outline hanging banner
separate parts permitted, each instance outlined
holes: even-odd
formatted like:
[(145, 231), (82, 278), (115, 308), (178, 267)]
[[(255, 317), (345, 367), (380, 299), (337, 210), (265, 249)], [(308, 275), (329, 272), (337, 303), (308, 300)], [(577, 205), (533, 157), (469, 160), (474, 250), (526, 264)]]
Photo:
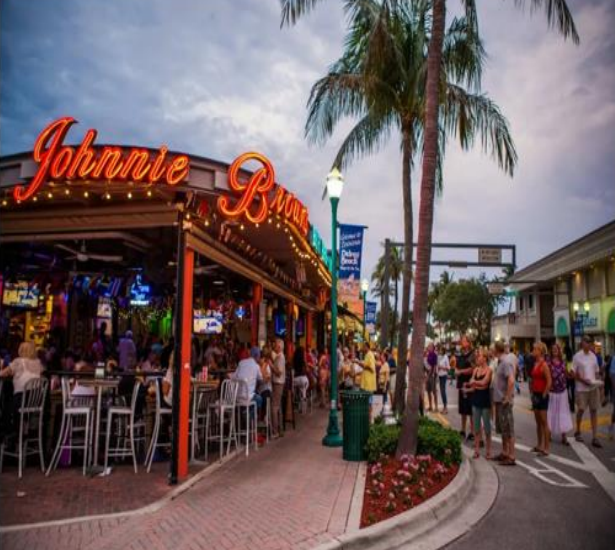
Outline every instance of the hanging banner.
[(366, 304), (365, 320), (366, 328), (368, 334), (372, 335), (376, 333), (376, 324), (377, 306), (377, 302), (368, 301)]
[(360, 285), (362, 250), (364, 226), (360, 226), (340, 224), (340, 230), (338, 298), (339, 303), (343, 304), (353, 313), (362, 319), (363, 313), (363, 301), (361, 295)]

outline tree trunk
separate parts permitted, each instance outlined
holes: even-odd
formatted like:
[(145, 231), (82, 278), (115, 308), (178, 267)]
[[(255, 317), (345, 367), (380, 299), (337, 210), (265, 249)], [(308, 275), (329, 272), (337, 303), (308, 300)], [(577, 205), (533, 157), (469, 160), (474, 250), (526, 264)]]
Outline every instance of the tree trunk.
[(396, 413), (402, 415), (405, 408), (406, 377), (407, 367), (407, 349), (412, 269), (413, 225), (413, 215), (411, 185), (412, 135), (410, 125), (405, 125), (402, 129), (402, 160), (403, 164), (402, 175), (404, 226), (404, 249), (401, 312), (399, 327), (398, 348), (397, 369), (394, 404)]
[(433, 9), (432, 35), (430, 41), (428, 55), (426, 91), (426, 106), (424, 126), (424, 146), (420, 194), (416, 276), (414, 290), (413, 313), (413, 329), (411, 347), (410, 378), (410, 387), (408, 393), (408, 402), (403, 420), (401, 433), (397, 450), (397, 456), (416, 453), (418, 438), (418, 417), (419, 401), (422, 397), (422, 389), (424, 376), (423, 363), (423, 355), (425, 340), (431, 254), (436, 169), (437, 163), (439, 131), (439, 85), (446, 10), (445, 0), (434, 0)]

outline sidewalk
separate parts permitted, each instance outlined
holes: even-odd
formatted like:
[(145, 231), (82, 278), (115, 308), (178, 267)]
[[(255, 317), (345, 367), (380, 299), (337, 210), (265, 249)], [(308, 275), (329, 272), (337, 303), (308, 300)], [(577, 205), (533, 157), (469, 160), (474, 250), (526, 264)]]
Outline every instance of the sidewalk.
[(324, 448), (320, 443), (326, 426), (326, 412), (314, 411), (313, 415), (299, 416), (297, 432), (289, 431), (283, 439), (271, 443), (255, 453), (232, 460), (156, 512), (143, 515), (83, 522), (38, 528), (1, 534), (0, 545), (5, 550), (26, 548), (30, 550), (75, 549), (86, 547), (92, 550), (143, 549), (241, 549), (256, 548), (276, 550), (291, 549), (308, 549), (331, 540), (345, 531), (358, 465), (341, 461), (341, 449)]

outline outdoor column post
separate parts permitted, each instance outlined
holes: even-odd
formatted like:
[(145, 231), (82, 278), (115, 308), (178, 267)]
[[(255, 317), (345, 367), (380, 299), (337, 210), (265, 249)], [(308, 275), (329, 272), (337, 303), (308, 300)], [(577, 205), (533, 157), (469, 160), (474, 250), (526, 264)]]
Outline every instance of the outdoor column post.
[(293, 331), (293, 326), (294, 304), (292, 301), (287, 302), (286, 313), (286, 358), (287, 362), (291, 359), (294, 352)]
[[(338, 306), (337, 302), (338, 298), (337, 288), (338, 276), (337, 231), (338, 227), (337, 220), (337, 214), (339, 198), (343, 184), (343, 178), (335, 168), (327, 178), (328, 192), (330, 198), (332, 213), (332, 223), (331, 227), (332, 233), (332, 275), (331, 298), (331, 342), (330, 365), (331, 369), (330, 402), (329, 420), (328, 425), (327, 432), (322, 442), (324, 446), (333, 447), (338, 447), (342, 445), (343, 441), (339, 428), (337, 410), (337, 394), (338, 390), (337, 373), (338, 368), (337, 345), (337, 312)], [(329, 188), (330, 183), (339, 184), (336, 195), (332, 194)]]
[(171, 484), (177, 484), (178, 478), (188, 476), (188, 466), (190, 390), (190, 365), (193, 311), (192, 305), (193, 295), (194, 251), (186, 245), (185, 231), (190, 229), (190, 223), (184, 220), (181, 211), (179, 215), (178, 237), (177, 293), (175, 315), (175, 335), (176, 339), (173, 368), (172, 447), (169, 480)]
[(262, 301), (263, 295), (263, 286), (259, 283), (253, 283), (252, 317), (251, 328), (251, 346), (258, 346), (258, 335), (260, 315), (260, 305)]
[(306, 350), (310, 350), (312, 347), (312, 341), (313, 319), (313, 313), (311, 310), (307, 310), (305, 318), (305, 338)]

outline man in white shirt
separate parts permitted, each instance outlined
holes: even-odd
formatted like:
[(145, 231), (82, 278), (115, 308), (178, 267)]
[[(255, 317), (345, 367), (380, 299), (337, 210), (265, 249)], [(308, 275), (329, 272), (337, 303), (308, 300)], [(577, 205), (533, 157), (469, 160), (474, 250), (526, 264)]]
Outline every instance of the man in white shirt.
[(279, 417), (281, 408), (281, 404), (286, 378), (286, 363), (284, 353), (284, 341), (278, 338), (275, 340), (274, 349), (272, 355), (273, 360), (272, 367), (272, 400), (271, 404), (272, 420), (272, 430), (274, 439), (280, 437), (279, 424)]
[(239, 361), (238, 366), (231, 378), (244, 380), (248, 386), (241, 385), (237, 397), (238, 401), (244, 403), (254, 400), (260, 409), (263, 400), (256, 392), (257, 381), (262, 381), (262, 374), (258, 364), (247, 349), (242, 348), (239, 353)]
[(592, 446), (599, 448), (603, 447), (597, 437), (597, 412), (599, 405), (599, 388), (596, 384), (598, 379), (599, 369), (598, 362), (596, 356), (591, 349), (592, 339), (588, 336), (584, 336), (581, 345), (581, 350), (576, 353), (573, 358), (573, 367), (575, 375), (576, 384), (575, 389), (575, 400), (577, 408), (575, 440), (583, 442), (580, 426), (586, 408), (590, 408), (590, 417), (592, 429)]

